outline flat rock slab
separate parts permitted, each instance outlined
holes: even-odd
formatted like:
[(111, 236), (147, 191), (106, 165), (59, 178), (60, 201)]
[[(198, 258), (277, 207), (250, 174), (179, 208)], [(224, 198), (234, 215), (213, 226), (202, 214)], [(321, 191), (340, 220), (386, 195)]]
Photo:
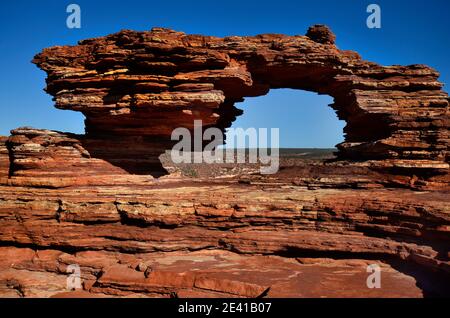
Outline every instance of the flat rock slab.
[[(339, 260), (322, 258), (285, 258), (276, 256), (240, 255), (232, 252), (215, 250), (127, 255), (118, 253), (98, 252), (81, 252), (74, 255), (49, 250), (36, 253), (24, 248), (0, 248), (0, 258), (22, 255), (15, 263), (0, 262), (0, 297), (116, 297), (177, 297), (181, 298), (202, 297), (265, 297), (274, 298), (285, 297), (289, 298), (306, 297), (400, 297), (417, 298), (425, 296), (423, 291), (419, 288), (415, 278), (399, 271), (386, 262), (370, 260), (352, 259)], [(66, 263), (79, 264), (84, 290), (70, 291), (66, 289), (66, 280), (69, 274), (65, 273)], [(381, 269), (381, 289), (368, 289), (366, 282), (368, 277), (367, 266), (376, 263)], [(38, 263), (39, 253), (43, 261)], [(101, 258), (104, 263), (98, 263)]]

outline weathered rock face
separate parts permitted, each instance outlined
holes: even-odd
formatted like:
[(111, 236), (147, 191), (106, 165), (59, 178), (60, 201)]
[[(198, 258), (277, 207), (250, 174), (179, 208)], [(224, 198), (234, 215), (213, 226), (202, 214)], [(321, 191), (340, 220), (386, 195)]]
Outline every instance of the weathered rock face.
[(86, 132), (89, 138), (134, 136), (162, 141), (161, 152), (168, 147), (172, 130), (180, 126), (193, 129), (194, 119), (201, 119), (206, 127), (228, 128), (241, 112), (233, 106), (245, 97), (264, 95), (271, 89), (280, 88), (302, 89), (332, 96), (338, 117), (347, 122), (344, 142), (338, 146), (340, 159), (377, 160), (388, 160), (398, 168), (414, 168), (430, 172), (443, 169), (448, 171), (450, 114), (447, 94), (443, 90), (436, 71), (423, 65), (385, 67), (362, 60), (357, 53), (339, 50), (334, 44), (335, 37), (326, 26), (316, 26), (309, 29), (307, 36), (289, 36), (268, 34), (251, 37), (232, 37), (220, 38), (186, 34), (165, 29), (155, 28), (149, 32), (124, 31), (105, 37), (81, 41), (78, 46), (65, 46), (46, 49), (35, 57), (34, 62), (48, 74), (47, 92), (54, 96), (57, 108), (81, 111), (86, 117)]
[[(325, 26), (314, 26), (303, 36), (269, 35), (221, 38), (188, 35), (164, 29), (154, 29), (150, 32), (125, 31), (102, 38), (82, 41), (78, 46), (48, 48), (33, 60), (48, 73), (48, 93), (55, 95), (56, 107), (80, 111), (86, 116), (86, 136), (31, 128), (18, 128), (8, 137), (0, 137), (0, 296), (25, 297), (102, 297), (106, 296), (161, 297), (416, 297), (450, 295), (450, 231), (449, 116), (448, 97), (441, 89), (437, 72), (425, 66), (385, 67), (363, 61), (356, 53), (338, 50), (334, 44), (335, 36)], [(347, 122), (345, 143), (339, 145), (338, 160), (327, 162), (320, 160), (281, 160), (281, 170), (275, 175), (261, 175), (246, 167), (236, 173), (236, 166), (218, 165), (223, 174), (204, 173), (205, 166), (190, 166), (191, 176), (181, 175), (174, 165), (159, 161), (159, 155), (171, 147), (170, 135), (173, 129), (181, 126), (192, 129), (194, 119), (201, 119), (205, 125), (226, 129), (240, 112), (234, 105), (245, 97), (263, 95), (270, 89), (282, 87), (304, 89), (334, 96), (338, 116)], [(84, 291), (66, 292), (66, 269), (74, 263), (80, 267)], [(366, 284), (368, 263), (382, 267), (382, 289), (369, 289)]]

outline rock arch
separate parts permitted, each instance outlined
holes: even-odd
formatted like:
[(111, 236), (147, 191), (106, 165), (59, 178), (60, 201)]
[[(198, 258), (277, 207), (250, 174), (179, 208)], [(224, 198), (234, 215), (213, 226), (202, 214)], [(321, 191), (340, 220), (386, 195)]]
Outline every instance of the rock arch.
[[(82, 41), (78, 45), (46, 49), (33, 60), (48, 73), (47, 91), (55, 97), (56, 107), (80, 111), (86, 115), (86, 136), (32, 128), (18, 128), (8, 137), (0, 137), (0, 257), (9, 261), (0, 263), (3, 282), (17, 282), (0, 289), (0, 294), (17, 295), (17, 285), (23, 295), (54, 295), (57, 291), (66, 291), (65, 266), (78, 263), (87, 275), (83, 288), (94, 295), (207, 297), (298, 297), (337, 296), (419, 297), (425, 295), (449, 295), (449, 145), (449, 114), (448, 97), (437, 79), (439, 73), (423, 65), (385, 67), (364, 61), (355, 53), (336, 49), (333, 35), (325, 26), (314, 26), (303, 36), (268, 35), (220, 38), (190, 35), (165, 29), (154, 29), (149, 32), (124, 31), (105, 37)], [(195, 118), (224, 130), (241, 112), (233, 105), (247, 96), (265, 95), (269, 89), (279, 87), (302, 89), (334, 96), (333, 107), (341, 118), (347, 121), (346, 141), (339, 146), (339, 161), (325, 164), (299, 164), (267, 177), (254, 174), (227, 178), (189, 180), (173, 176), (158, 181), (147, 175), (164, 172), (157, 158), (159, 153), (171, 146), (170, 135), (174, 127), (191, 127)], [(401, 287), (382, 289), (378, 295), (365, 287), (366, 266), (374, 261), (390, 264), (397, 269), (384, 271), (387, 285)], [(337, 279), (320, 286), (298, 284), (302, 277), (293, 278), (292, 274), (304, 272), (317, 280), (330, 270), (341, 273)], [(37, 270), (42, 281), (56, 283), (35, 285)], [(312, 265), (316, 270), (304, 271)]]
[(450, 117), (448, 96), (442, 89), (443, 85), (438, 81), (439, 73), (426, 65), (384, 66), (365, 61), (355, 52), (339, 50), (334, 43), (335, 36), (326, 26), (317, 25), (310, 28), (306, 36), (293, 36), (266, 34), (250, 37), (233, 36), (222, 38), (207, 36), (191, 35), (157, 27), (148, 32), (124, 31), (104, 37), (80, 41), (77, 46), (66, 46), (47, 48), (32, 61), (48, 73), (47, 92), (54, 96), (57, 108), (81, 111), (86, 117), (87, 138), (114, 138), (118, 140), (125, 138), (143, 143), (150, 141), (152, 148), (169, 149), (171, 131), (177, 127), (193, 128), (193, 119), (202, 119), (205, 125), (226, 129), (241, 113), (234, 105), (245, 97), (265, 95), (271, 88), (290, 88), (311, 91), (332, 96), (338, 117), (346, 122), (345, 141), (338, 146), (338, 157), (343, 160), (365, 160), (372, 166), (448, 173), (449, 164), (449, 133)]

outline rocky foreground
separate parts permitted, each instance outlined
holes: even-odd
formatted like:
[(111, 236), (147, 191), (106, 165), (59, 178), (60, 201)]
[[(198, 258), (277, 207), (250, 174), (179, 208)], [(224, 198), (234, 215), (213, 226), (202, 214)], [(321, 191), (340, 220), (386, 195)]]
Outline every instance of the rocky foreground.
[[(160, 28), (147, 32), (123, 31), (106, 37), (82, 41), (79, 45), (48, 48), (33, 60), (48, 73), (47, 91), (54, 96), (58, 108), (81, 111), (86, 117), (86, 135), (79, 135), (25, 127), (13, 130), (10, 137), (0, 137), (0, 295), (6, 297), (419, 297), (450, 296), (450, 245), (449, 102), (435, 71), (423, 65), (385, 67), (361, 60), (357, 53), (339, 50), (334, 43), (334, 36), (325, 26), (311, 27), (306, 36), (268, 35), (220, 38), (190, 35)], [(345, 142), (338, 146), (336, 159), (282, 161), (281, 170), (275, 175), (262, 175), (250, 167), (189, 167), (191, 174), (160, 159), (160, 155), (171, 147), (170, 132), (180, 126), (192, 129), (193, 119), (200, 119), (208, 126), (226, 129), (241, 112), (233, 105), (247, 96), (264, 95), (269, 89), (281, 87), (304, 89), (334, 96), (338, 116), (347, 122)], [(69, 265), (79, 265), (83, 288), (74, 292), (66, 290)], [(366, 282), (370, 263), (381, 266), (381, 288), (368, 289)]]

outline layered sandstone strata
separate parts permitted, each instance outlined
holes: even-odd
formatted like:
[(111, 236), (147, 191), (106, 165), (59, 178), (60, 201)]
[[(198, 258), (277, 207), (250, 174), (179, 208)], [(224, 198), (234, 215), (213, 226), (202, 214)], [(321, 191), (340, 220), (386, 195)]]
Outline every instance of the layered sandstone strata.
[[(230, 37), (222, 38), (186, 34), (156, 27), (149, 32), (123, 31), (105, 37), (81, 41), (78, 46), (63, 46), (46, 49), (35, 57), (33, 62), (48, 73), (47, 92), (54, 96), (57, 108), (81, 111), (86, 117), (86, 134), (93, 138), (104, 136), (133, 136), (167, 142), (173, 130), (178, 127), (193, 128), (194, 120), (201, 119), (206, 127), (228, 128), (241, 112), (234, 105), (246, 97), (265, 95), (270, 89), (283, 88), (302, 89), (332, 96), (338, 117), (346, 122), (344, 142), (338, 146), (340, 159), (374, 160), (383, 161), (400, 168), (424, 170), (431, 172), (448, 169), (450, 117), (448, 95), (441, 89), (443, 85), (438, 80), (439, 73), (425, 65), (397, 66), (384, 67), (364, 60), (355, 52), (339, 50), (334, 43), (334, 36), (325, 26), (315, 26), (309, 30), (307, 36), (291, 36), (268, 34), (251, 37)], [(161, 150), (167, 149), (167, 145), (163, 144)]]
[[(0, 137), (0, 295), (17, 297), (56, 296), (207, 297), (416, 297), (449, 295), (450, 260), (449, 121), (448, 97), (438, 80), (438, 73), (424, 65), (385, 67), (361, 60), (357, 53), (339, 50), (334, 43), (335, 36), (325, 26), (315, 26), (304, 36), (268, 35), (220, 38), (186, 34), (160, 28), (147, 32), (124, 31), (105, 37), (82, 41), (78, 45), (46, 49), (33, 60), (48, 73), (47, 91), (54, 96), (58, 108), (80, 111), (86, 116), (86, 135), (79, 135), (25, 127), (13, 130), (11, 137)], [(301, 89), (332, 95), (338, 116), (347, 122), (345, 142), (338, 146), (337, 161), (312, 160), (282, 161), (280, 171), (274, 175), (262, 175), (251, 167), (237, 168), (218, 165), (223, 174), (204, 173), (205, 166), (190, 166), (194, 173), (189, 177), (169, 162), (161, 163), (160, 155), (172, 145), (169, 134), (177, 127), (193, 128), (194, 119), (201, 119), (206, 126), (226, 129), (241, 112), (234, 106), (245, 97), (264, 95), (269, 89), (282, 87)], [(84, 291), (66, 293), (67, 267), (73, 264), (80, 266)], [(383, 289), (367, 289), (367, 264), (379, 264), (382, 269)]]

